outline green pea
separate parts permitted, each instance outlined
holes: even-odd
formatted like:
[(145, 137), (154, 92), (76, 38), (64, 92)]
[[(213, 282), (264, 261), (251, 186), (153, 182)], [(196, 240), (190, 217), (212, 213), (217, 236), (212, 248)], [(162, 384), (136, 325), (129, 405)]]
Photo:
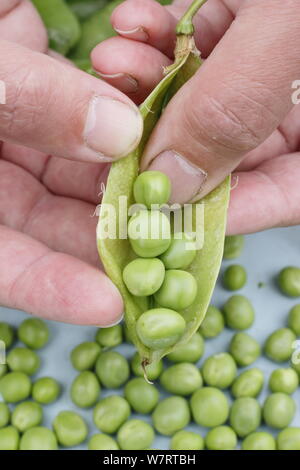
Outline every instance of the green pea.
[(130, 372), (128, 363), (126, 359), (122, 355), (115, 351), (106, 351), (101, 354), (97, 360), (95, 370), (101, 384), (107, 388), (111, 388), (115, 389), (120, 387), (128, 380)]
[(204, 381), (207, 385), (223, 389), (229, 387), (232, 383), (236, 376), (237, 372), (237, 368), (234, 360), (230, 354), (226, 353), (220, 353), (209, 357), (206, 359), (203, 365), (201, 370)]
[(253, 307), (249, 300), (245, 296), (239, 295), (232, 295), (223, 306), (223, 311), (225, 316), (225, 320), (228, 327), (234, 329), (239, 330), (243, 330), (249, 328), (253, 324), (255, 315)]
[(143, 414), (150, 414), (157, 404), (159, 399), (159, 393), (156, 387), (146, 382), (144, 378), (139, 377), (131, 380), (127, 383), (124, 390), (124, 394), (126, 399), (135, 412)]
[(71, 386), (71, 390), (70, 392), (73, 403), (82, 408), (87, 408), (95, 405), (99, 398), (100, 393), (101, 389), (99, 382), (96, 375), (90, 371), (83, 371), (76, 377)]
[(278, 277), (278, 284), (281, 292), (290, 297), (300, 297), (300, 267), (289, 266), (281, 270)]
[(8, 368), (6, 364), (0, 364), (0, 378), (7, 374), (8, 370)]
[(217, 388), (209, 387), (204, 387), (194, 392), (190, 401), (192, 413), (195, 422), (201, 426), (208, 427), (215, 427), (223, 424), (227, 420), (229, 413), (229, 406), (228, 401), (224, 393)]
[(98, 357), (101, 351), (101, 348), (99, 344), (95, 342), (83, 342), (74, 348), (71, 353), (71, 360), (73, 367), (79, 371), (82, 371), (92, 369), (95, 365)]
[(194, 364), (181, 362), (183, 363), (176, 364), (170, 367), (163, 372), (160, 379), (160, 382), (163, 388), (172, 394), (183, 396), (187, 396), (192, 394), (195, 391), (202, 386), (203, 382), (202, 379), (201, 374), (198, 369)]
[(136, 296), (149, 296), (155, 293), (162, 285), (165, 275), (165, 268), (163, 262), (156, 258), (137, 258), (128, 264), (123, 271), (123, 279), (126, 286), (130, 293)]
[(6, 349), (9, 349), (13, 343), (15, 339), (15, 335), (14, 330), (9, 324), (2, 322), (0, 322), (0, 341), (3, 341), (5, 345)]
[(83, 20), (87, 18), (96, 11), (97, 11), (102, 8), (107, 4), (106, 0), (66, 0), (70, 7), (77, 17), (81, 20)]
[(43, 404), (48, 404), (54, 402), (58, 397), (60, 393), (60, 386), (58, 382), (54, 379), (49, 377), (44, 377), (39, 379), (33, 384), (32, 393), (32, 398), (37, 402)]
[(230, 265), (225, 271), (223, 275), (223, 284), (226, 289), (233, 291), (241, 289), (246, 284), (247, 280), (247, 275), (246, 271), (243, 266), (239, 265)]
[(160, 433), (167, 436), (170, 436), (182, 429), (188, 425), (190, 421), (190, 412), (189, 408), (188, 403), (184, 398), (177, 396), (171, 396), (159, 402), (152, 415), (153, 424), (155, 429)]
[(188, 272), (180, 270), (167, 270), (161, 288), (153, 295), (158, 304), (163, 307), (175, 310), (181, 310), (190, 306), (195, 300), (197, 293), (197, 282), (193, 275)]
[(20, 450), (58, 450), (57, 440), (55, 435), (53, 431), (47, 428), (38, 426), (29, 429), (24, 433), (21, 439), (20, 444)]
[(263, 408), (263, 418), (267, 425), (273, 428), (280, 429), (287, 427), (291, 422), (294, 416), (296, 410), (296, 406), (294, 401), (289, 395), (282, 393), (273, 393), (267, 397), (264, 403)]
[(270, 434), (266, 432), (254, 432), (250, 434), (243, 440), (242, 445), (242, 450), (276, 450), (276, 442), (273, 436)]
[(201, 334), (196, 332), (187, 342), (176, 347), (176, 349), (167, 355), (168, 359), (173, 362), (177, 363), (184, 362), (196, 363), (203, 356), (205, 344)]
[(12, 371), (19, 372), (23, 372), (28, 375), (32, 375), (36, 373), (40, 366), (40, 359), (38, 355), (33, 351), (27, 348), (17, 347), (10, 351), (7, 356), (7, 363), (9, 367)]
[(278, 450), (300, 450), (300, 428), (298, 427), (288, 427), (280, 432), (277, 437), (277, 440)]
[(170, 450), (204, 450), (204, 440), (201, 435), (191, 431), (181, 430), (174, 434), (171, 440)]
[(116, 325), (111, 327), (98, 329), (95, 339), (95, 341), (99, 343), (101, 347), (108, 348), (112, 348), (117, 346), (121, 344), (122, 342), (123, 336), (123, 332), (122, 325), (117, 324), (119, 325)]
[(166, 269), (184, 269), (188, 268), (193, 261), (196, 255), (197, 251), (193, 248), (192, 243), (194, 242), (194, 238), (192, 235), (182, 232), (178, 232), (172, 236), (171, 243), (167, 250), (163, 253), (160, 257), (164, 264)]
[(170, 197), (171, 193), (171, 183), (168, 176), (158, 171), (145, 171), (138, 176), (135, 181), (133, 188), (134, 195), (135, 201), (139, 204), (143, 204), (149, 209), (151, 209), (152, 205), (158, 205), (160, 206), (167, 203)]
[(227, 236), (225, 237), (224, 250), (223, 258), (226, 259), (233, 259), (239, 257), (243, 249), (244, 245), (244, 236), (242, 235), (236, 235), (232, 236)]
[(93, 416), (94, 422), (97, 428), (101, 431), (108, 434), (115, 434), (122, 424), (127, 420), (130, 415), (130, 407), (127, 401), (122, 397), (117, 395), (113, 395), (107, 397), (103, 399), (98, 403), (94, 409)]
[(2, 428), (8, 425), (10, 421), (11, 413), (9, 408), (7, 404), (5, 403), (0, 402), (0, 428)]
[(231, 407), (230, 414), (229, 418), (231, 426), (239, 437), (244, 437), (256, 430), (260, 426), (261, 420), (261, 408), (258, 402), (254, 398), (250, 397), (243, 397), (235, 400)]
[(152, 258), (158, 256), (167, 250), (171, 242), (170, 227), (170, 223), (168, 217), (160, 211), (151, 211), (141, 210), (131, 217), (128, 224), (128, 235), (131, 246), (134, 252), (139, 256), (145, 258)]
[(165, 349), (175, 344), (180, 338), (183, 335), (186, 325), (184, 318), (178, 313), (172, 310), (164, 308), (155, 308), (147, 311), (140, 316), (137, 321), (136, 326), (137, 333), (142, 343), (149, 347), (151, 349)]
[(16, 406), (13, 412), (11, 421), (13, 426), (18, 429), (22, 434), (28, 429), (40, 425), (42, 421), (43, 417), (43, 411), (41, 406), (37, 403), (29, 401), (24, 401)]
[(133, 374), (139, 377), (144, 377), (145, 372), (149, 381), (153, 381), (157, 380), (161, 374), (163, 370), (163, 361), (161, 360), (152, 362), (151, 364), (145, 366), (145, 371), (144, 370), (141, 363), (141, 359), (139, 353), (135, 353), (131, 360), (131, 366)]
[(223, 330), (225, 325), (224, 318), (220, 310), (215, 307), (210, 305), (207, 310), (205, 317), (200, 326), (199, 331), (204, 338), (213, 338), (219, 335)]
[(283, 362), (287, 361), (291, 358), (293, 350), (293, 344), (296, 340), (296, 336), (293, 331), (287, 328), (282, 328), (273, 332), (267, 339), (265, 343), (264, 350), (266, 355), (272, 360), (278, 362)]
[(237, 444), (237, 438), (236, 434), (233, 429), (228, 426), (219, 426), (210, 430), (207, 434), (205, 440), (206, 448), (210, 450), (232, 450), (236, 448)]
[(298, 336), (300, 336), (300, 304), (297, 304), (290, 310), (288, 318), (288, 325), (291, 330)]
[(56, 435), (58, 441), (61, 445), (65, 447), (69, 447), (78, 445), (83, 442), (86, 438), (88, 433), (88, 429), (86, 424), (82, 417), (76, 413), (72, 411), (61, 411), (56, 417), (53, 422), (53, 428)]
[(1, 429), (0, 430), (0, 451), (5, 450), (18, 450), (19, 448), (19, 441), (20, 439), (18, 430), (12, 426), (8, 426)]
[(117, 434), (117, 440), (119, 445), (122, 450), (141, 450), (146, 449), (150, 447), (154, 439), (154, 432), (152, 427), (147, 423), (143, 421), (136, 419), (131, 419), (122, 425)]
[(92, 436), (89, 441), (88, 445), (88, 449), (91, 450), (119, 450), (119, 447), (117, 443), (111, 436), (101, 433)]
[(255, 339), (249, 335), (243, 332), (240, 332), (235, 334), (232, 338), (230, 343), (229, 350), (238, 365), (243, 367), (251, 364), (260, 356), (261, 350), (259, 343)]
[(279, 392), (287, 394), (291, 394), (295, 392), (295, 391), (299, 385), (299, 378), (297, 373), (294, 369), (290, 368), (286, 368), (284, 369), (277, 369), (273, 371), (270, 377), (269, 382), (269, 387), (272, 392)]
[(49, 339), (49, 330), (45, 322), (37, 318), (31, 318), (24, 320), (21, 324), (18, 329), (18, 336), (20, 340), (27, 346), (32, 349), (39, 349), (44, 347), (48, 343)]
[(255, 368), (244, 371), (234, 380), (231, 390), (232, 394), (235, 398), (247, 397), (251, 397), (255, 398), (261, 391), (263, 386), (264, 380), (264, 376), (261, 370), (257, 369), (258, 368)]
[(293, 359), (292, 357), (291, 366), (297, 373), (300, 381), (300, 361), (299, 363), (297, 359), (297, 362), (293, 361)]
[(31, 390), (31, 382), (29, 378), (25, 373), (21, 372), (10, 372), (0, 379), (0, 392), (2, 396), (4, 401), (8, 403), (15, 403), (26, 399), (29, 397)]

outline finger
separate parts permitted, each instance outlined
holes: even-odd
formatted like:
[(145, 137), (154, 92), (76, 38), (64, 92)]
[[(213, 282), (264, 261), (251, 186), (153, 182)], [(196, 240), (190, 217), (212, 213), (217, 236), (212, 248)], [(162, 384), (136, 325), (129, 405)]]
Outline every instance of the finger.
[(0, 304), (11, 308), (23, 310), (34, 315), (53, 320), (84, 325), (109, 326), (121, 320), (123, 307), (121, 297), (118, 291), (111, 281), (99, 270), (88, 265), (83, 262), (68, 255), (53, 252), (42, 244), (25, 235), (2, 226), (0, 230), (0, 264), (2, 268), (0, 272)]
[(129, 98), (109, 85), (85, 73), (46, 56), (6, 41), (0, 41), (0, 77), (6, 88), (6, 104), (0, 105), (0, 139), (34, 148), (44, 153), (81, 161), (100, 162), (120, 158), (127, 155), (138, 143), (141, 137), (143, 125), (141, 115)]
[[(170, 102), (153, 132), (145, 150), (141, 169), (149, 168), (164, 171), (171, 179), (174, 189), (171, 199), (181, 203), (199, 199), (210, 191), (226, 177), (240, 162), (248, 152), (263, 142), (278, 126), (292, 108), (291, 91), (291, 84), (300, 71), (298, 58), (300, 51), (300, 10), (296, 8), (296, 0), (291, 0), (283, 3), (279, 0), (256, 1), (248, 2), (217, 47), (193, 78), (185, 84)], [(290, 47), (291, 37), (295, 42), (295, 48)]]

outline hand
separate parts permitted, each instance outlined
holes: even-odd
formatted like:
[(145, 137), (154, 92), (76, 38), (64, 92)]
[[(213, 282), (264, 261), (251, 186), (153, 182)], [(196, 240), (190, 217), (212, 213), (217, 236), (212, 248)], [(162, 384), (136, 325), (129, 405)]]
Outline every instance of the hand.
[[(230, 172), (234, 172), (233, 184), (227, 229), (229, 234), (246, 233), (277, 226), (300, 224), (300, 193), (299, 189), (300, 169), (300, 107), (292, 105), (292, 82), (300, 77), (300, 9), (298, 0), (208, 0), (195, 17), (196, 43), (206, 61), (198, 72), (169, 103), (145, 150), (142, 167), (161, 170), (168, 174), (177, 190), (173, 197), (178, 203), (199, 199), (210, 191)], [(170, 6), (164, 7), (151, 0), (127, 0), (113, 12), (112, 23), (119, 36), (98, 45), (92, 53), (93, 65), (107, 81), (125, 92), (139, 104), (162, 77), (162, 67), (171, 64), (175, 40), (175, 25), (191, 0), (177, 0)]]

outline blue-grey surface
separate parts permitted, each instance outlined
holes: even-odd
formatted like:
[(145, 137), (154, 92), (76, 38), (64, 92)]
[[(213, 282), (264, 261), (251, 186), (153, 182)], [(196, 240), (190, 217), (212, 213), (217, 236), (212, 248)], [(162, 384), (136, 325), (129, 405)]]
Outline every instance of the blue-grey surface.
[[(261, 344), (272, 330), (286, 325), (288, 311), (297, 301), (282, 295), (276, 287), (275, 278), (280, 269), (287, 265), (300, 265), (300, 227), (277, 229), (253, 235), (247, 236), (244, 251), (238, 262), (244, 265), (248, 272), (248, 281), (246, 286), (239, 292), (248, 296), (253, 303), (256, 313), (256, 319), (254, 325), (247, 331), (256, 337)], [(69, 359), (70, 352), (74, 346), (83, 341), (92, 340), (97, 328), (70, 325), (53, 322), (48, 322), (51, 330), (51, 341), (40, 353), (42, 360), (42, 366), (36, 377), (48, 375), (52, 376), (59, 380), (63, 387), (63, 394), (56, 403), (44, 407), (45, 418), (44, 424), (50, 427), (53, 419), (58, 412), (65, 409), (72, 409), (78, 411), (88, 422), (91, 436), (97, 431), (92, 422), (92, 410), (81, 410), (72, 404), (69, 395), (69, 386), (77, 373), (70, 364)], [(205, 357), (218, 352), (227, 351), (233, 332), (227, 329), (217, 338), (206, 341)], [(256, 361), (255, 366), (261, 368), (265, 375), (265, 387), (259, 398), (260, 403), (263, 403), (267, 390), (268, 377), (273, 369), (282, 366), (271, 362), (264, 357)], [(11, 310), (0, 307), (0, 321), (6, 321), (16, 326), (26, 317), (25, 313)], [(231, 294), (218, 283), (214, 293), (213, 302), (216, 306), (221, 306)], [(297, 405), (297, 412), (292, 424), (300, 427), (300, 388), (293, 394)], [(168, 449), (170, 439), (159, 435), (155, 441), (153, 447), (159, 449)], [(131, 345), (123, 345), (117, 349), (128, 358), (132, 356), (134, 349)], [(205, 435), (207, 430), (192, 424), (187, 428)], [(113, 391), (103, 390), (102, 397), (115, 393), (122, 394), (122, 390)], [(233, 261), (224, 261), (222, 267), (222, 271), (228, 265)], [(150, 422), (151, 418), (147, 417), (140, 417)], [(86, 448), (86, 443), (76, 448)], [(263, 287), (259, 287), (257, 283), (263, 283)]]

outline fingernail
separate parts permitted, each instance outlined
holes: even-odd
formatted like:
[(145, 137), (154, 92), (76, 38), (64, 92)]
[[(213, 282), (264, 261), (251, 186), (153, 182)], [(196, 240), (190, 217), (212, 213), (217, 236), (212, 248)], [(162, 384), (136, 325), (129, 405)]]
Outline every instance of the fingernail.
[(84, 138), (87, 146), (99, 155), (99, 161), (112, 161), (128, 155), (138, 144), (141, 138), (143, 129), (143, 121), (140, 113), (137, 107), (106, 96), (94, 96), (90, 103), (84, 133)]
[(147, 32), (144, 27), (140, 26), (137, 27), (129, 30), (122, 30), (115, 28), (114, 28), (117, 33), (123, 36), (143, 42), (147, 42), (149, 38), (149, 36)]
[(103, 79), (111, 84), (117, 88), (125, 94), (136, 93), (138, 89), (138, 83), (136, 79), (129, 74), (123, 73), (109, 74), (105, 74), (98, 71), (97, 70), (97, 74)]
[(207, 177), (207, 173), (189, 162), (186, 158), (174, 151), (165, 151), (158, 155), (148, 168), (150, 170), (157, 170), (166, 174), (170, 179), (172, 186), (171, 196), (169, 202), (183, 204), (193, 201), (199, 194), (199, 198), (204, 184)]
[(113, 322), (114, 323), (102, 325), (95, 325), (96, 327), (101, 328), (107, 328), (112, 327), (117, 325), (123, 320), (124, 316), (124, 314), (122, 314), (122, 315), (118, 320)]

